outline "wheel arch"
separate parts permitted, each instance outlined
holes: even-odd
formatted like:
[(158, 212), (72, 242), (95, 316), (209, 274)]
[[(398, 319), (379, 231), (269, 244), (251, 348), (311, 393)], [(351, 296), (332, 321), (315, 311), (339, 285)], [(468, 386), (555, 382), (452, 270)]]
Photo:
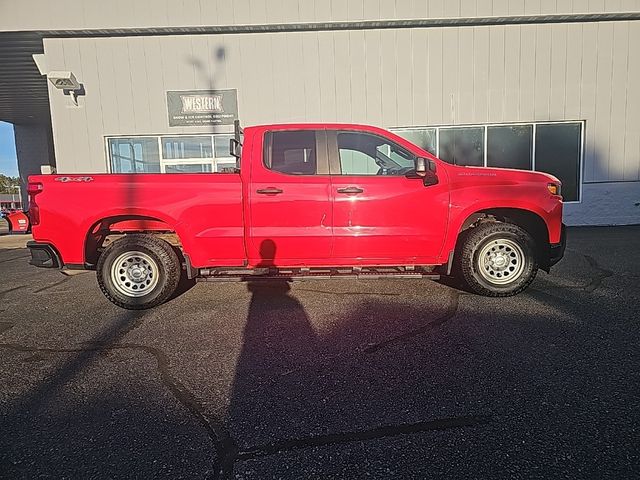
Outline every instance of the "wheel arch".
[(178, 234), (174, 226), (159, 218), (145, 215), (112, 215), (101, 219), (94, 222), (85, 234), (84, 247), (84, 253), (85, 265), (89, 268), (94, 268), (104, 247), (113, 240), (127, 234), (135, 233), (140, 234), (146, 234), (162, 236), (165, 240), (173, 246), (181, 250), (182, 248), (182, 243)]
[(454, 246), (457, 251), (464, 232), (480, 223), (490, 221), (497, 221), (514, 224), (524, 229), (534, 239), (536, 251), (536, 255), (540, 268), (548, 272), (549, 268), (548, 262), (549, 230), (547, 225), (542, 216), (535, 212), (524, 208), (499, 207), (497, 208), (488, 208), (476, 211), (467, 216), (458, 230)]

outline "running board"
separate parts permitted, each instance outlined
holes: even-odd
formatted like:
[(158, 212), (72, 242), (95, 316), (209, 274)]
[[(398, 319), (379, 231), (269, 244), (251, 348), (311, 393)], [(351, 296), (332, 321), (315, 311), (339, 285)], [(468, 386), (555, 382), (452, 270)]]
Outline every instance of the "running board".
[(307, 268), (285, 269), (264, 268), (248, 269), (201, 269), (197, 281), (210, 282), (242, 282), (271, 280), (290, 281), (316, 279), (336, 279), (340, 278), (355, 279), (408, 278), (421, 279), (429, 279), (436, 280), (440, 278), (439, 274), (433, 273), (430, 267), (394, 267), (360, 268)]

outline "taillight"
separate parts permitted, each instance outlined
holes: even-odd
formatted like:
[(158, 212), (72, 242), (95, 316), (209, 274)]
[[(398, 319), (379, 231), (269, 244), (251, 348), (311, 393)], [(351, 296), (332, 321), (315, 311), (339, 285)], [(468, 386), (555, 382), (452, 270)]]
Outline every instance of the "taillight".
[(43, 184), (39, 182), (35, 182), (33, 183), (29, 183), (27, 187), (27, 191), (29, 195), (29, 218), (32, 225), (38, 225), (40, 222), (39, 208), (36, 202), (35, 196), (43, 191)]
[(27, 187), (27, 191), (29, 195), (35, 195), (43, 190), (43, 184), (39, 182), (32, 182), (34, 183), (29, 183)]

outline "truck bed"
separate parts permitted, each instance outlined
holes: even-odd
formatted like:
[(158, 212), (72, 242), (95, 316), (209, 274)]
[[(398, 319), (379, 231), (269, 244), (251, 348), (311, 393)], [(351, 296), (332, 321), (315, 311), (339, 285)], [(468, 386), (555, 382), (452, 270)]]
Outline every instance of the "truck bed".
[(54, 244), (64, 265), (83, 265), (92, 261), (85, 255), (87, 243), (103, 229), (126, 231), (128, 225), (121, 220), (135, 218), (143, 230), (174, 230), (183, 243), (185, 251), (191, 252), (190, 262), (195, 268), (209, 265), (242, 266), (245, 260), (242, 191), (240, 174), (225, 173), (215, 174), (182, 174), (88, 174), (81, 176), (39, 175), (30, 177), (30, 183), (41, 183), (42, 189), (35, 198), (39, 209), (40, 223), (32, 228), (37, 241)]

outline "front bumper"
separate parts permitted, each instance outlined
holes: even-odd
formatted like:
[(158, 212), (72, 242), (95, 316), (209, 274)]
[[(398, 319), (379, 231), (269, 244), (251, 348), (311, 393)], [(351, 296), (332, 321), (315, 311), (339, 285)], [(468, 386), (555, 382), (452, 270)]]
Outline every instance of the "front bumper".
[(30, 250), (31, 256), (30, 264), (38, 267), (47, 268), (62, 268), (63, 265), (57, 252), (50, 244), (33, 241), (27, 242), (27, 246)]
[(566, 226), (562, 223), (561, 230), (561, 234), (560, 243), (556, 244), (551, 244), (549, 250), (549, 255), (548, 268), (556, 264), (563, 258), (566, 246)]

